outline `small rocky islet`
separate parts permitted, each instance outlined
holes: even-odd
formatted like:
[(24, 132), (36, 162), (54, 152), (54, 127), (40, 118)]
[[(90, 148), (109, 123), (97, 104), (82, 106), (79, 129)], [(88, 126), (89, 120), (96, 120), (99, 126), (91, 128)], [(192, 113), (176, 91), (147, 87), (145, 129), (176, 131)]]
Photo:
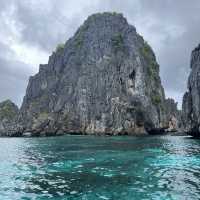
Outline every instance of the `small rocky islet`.
[(25, 96), (21, 107), (19, 110), (16, 105), (9, 100), (0, 103), (0, 136), (45, 136), (60, 135), (66, 133), (70, 134), (93, 135), (139, 135), (180, 131), (186, 131), (195, 136), (199, 136), (200, 118), (199, 110), (200, 94), (199, 80), (200, 62), (200, 46), (195, 49), (192, 53), (191, 66), (192, 70), (188, 82), (188, 92), (184, 95), (182, 112), (177, 109), (177, 103), (172, 99), (166, 99), (164, 89), (159, 74), (159, 64), (157, 63), (155, 54), (150, 46), (137, 32), (135, 27), (129, 24), (122, 14), (112, 13), (99, 13), (90, 16), (77, 31), (65, 44), (59, 45), (49, 58), (48, 64), (40, 65), (38, 73), (34, 76), (30, 77)]

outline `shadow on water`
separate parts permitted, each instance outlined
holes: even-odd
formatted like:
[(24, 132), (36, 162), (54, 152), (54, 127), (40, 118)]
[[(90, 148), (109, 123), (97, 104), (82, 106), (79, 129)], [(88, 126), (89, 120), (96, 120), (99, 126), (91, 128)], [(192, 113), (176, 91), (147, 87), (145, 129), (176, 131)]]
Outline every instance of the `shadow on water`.
[(19, 138), (10, 140), (5, 138), (0, 141), (0, 147), (2, 150), (0, 166), (0, 199), (35, 199), (39, 200), (52, 199), (137, 199), (198, 199), (200, 194), (200, 141), (186, 137), (170, 136), (132, 137), (114, 137), (62, 136), (64, 137), (46, 138)]

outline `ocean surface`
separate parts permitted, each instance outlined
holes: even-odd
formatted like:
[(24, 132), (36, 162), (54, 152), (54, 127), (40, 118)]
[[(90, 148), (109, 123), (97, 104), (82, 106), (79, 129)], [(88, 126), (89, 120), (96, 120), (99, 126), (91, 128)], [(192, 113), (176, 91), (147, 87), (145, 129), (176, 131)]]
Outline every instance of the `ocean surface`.
[(127, 137), (103, 137), (81, 136), (64, 136), (60, 137), (38, 138), (0, 138), (0, 200), (92, 200), (151, 200), (187, 200), (200, 199), (200, 140), (192, 139), (188, 137), (178, 136)]

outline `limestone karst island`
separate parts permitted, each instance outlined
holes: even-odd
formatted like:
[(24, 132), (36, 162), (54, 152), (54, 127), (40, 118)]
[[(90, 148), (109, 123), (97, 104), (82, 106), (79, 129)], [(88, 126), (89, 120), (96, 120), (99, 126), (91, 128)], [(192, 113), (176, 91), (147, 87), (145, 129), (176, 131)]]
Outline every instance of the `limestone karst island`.
[[(62, 200), (66, 199), (77, 200), (136, 200), (151, 199), (164, 200), (200, 199), (200, 144), (198, 139), (200, 135), (200, 45), (196, 42), (191, 53), (187, 54), (188, 58), (188, 80), (183, 80), (188, 85), (181, 97), (182, 101), (182, 107), (171, 97), (167, 93), (161, 77), (162, 66), (158, 61), (163, 60), (154, 51), (147, 38), (143, 37), (133, 24), (129, 22), (128, 13), (121, 14), (116, 12), (101, 12), (89, 15), (76, 31), (62, 43), (58, 43), (49, 57), (47, 64), (39, 64), (39, 71), (28, 80), (22, 104), (15, 105), (14, 100), (3, 100), (0, 104), (0, 199), (17, 200)], [(32, 42), (39, 31), (33, 27), (40, 23), (35, 17), (38, 3), (32, 5), (26, 17), (22, 17), (23, 10), (16, 19), (21, 21), (36, 20), (36, 24), (32, 22), (33, 29)], [(24, 12), (30, 6), (20, 1), (20, 5), (16, 9), (24, 8)], [(43, 27), (41, 22), (39, 36), (45, 31)], [(52, 24), (51, 19), (49, 14), (46, 23)], [(1, 67), (1, 42), (0, 44), (0, 71)], [(52, 34), (56, 33), (56, 28), (52, 27)], [(198, 22), (200, 22), (200, 15), (196, 13)], [(151, 32), (152, 38), (157, 29)], [(23, 25), (20, 30), (25, 30)], [(55, 23), (59, 23), (59, 17)], [(166, 42), (165, 45), (173, 45)], [(186, 52), (191, 51), (189, 47)]]
[(34, 76), (30, 77), (25, 96), (21, 107), (19, 111), (10, 101), (3, 102), (0, 107), (3, 113), (0, 131), (2, 135), (17, 136), (29, 134), (33, 136), (56, 135), (64, 134), (117, 135), (141, 135), (151, 133), (161, 133), (167, 130), (171, 131), (178, 130), (182, 124), (180, 112), (177, 110), (175, 102), (171, 99), (166, 99), (164, 90), (160, 80), (159, 71), (160, 67), (156, 60), (156, 57), (152, 49), (146, 41), (136, 31), (135, 27), (129, 24), (122, 14), (109, 13), (91, 15), (71, 38), (64, 45), (59, 45), (49, 58), (48, 64), (40, 65), (39, 72)]

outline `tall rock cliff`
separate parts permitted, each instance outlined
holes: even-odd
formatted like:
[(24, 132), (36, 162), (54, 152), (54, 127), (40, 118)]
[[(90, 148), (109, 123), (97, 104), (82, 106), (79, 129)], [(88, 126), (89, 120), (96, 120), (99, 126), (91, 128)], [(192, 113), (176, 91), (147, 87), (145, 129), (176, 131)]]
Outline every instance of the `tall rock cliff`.
[(138, 134), (145, 133), (154, 129), (161, 129), (166, 127), (165, 98), (164, 92), (159, 75), (159, 65), (157, 64), (155, 56), (151, 48), (136, 31), (135, 27), (129, 24), (123, 15), (114, 13), (103, 13), (90, 16), (78, 30), (73, 37), (68, 40), (64, 45), (60, 45), (50, 57), (48, 64), (40, 65), (39, 73), (30, 78), (25, 97), (24, 98), (20, 114), (20, 120), (25, 130), (34, 134), (46, 134), (65, 133), (98, 134)]
[(199, 46), (195, 48), (192, 52), (191, 59), (191, 72), (189, 76), (188, 83), (188, 90), (185, 94), (183, 98), (183, 106), (182, 106), (184, 121), (184, 125), (189, 134), (194, 135), (192, 136), (200, 137), (200, 44)]

